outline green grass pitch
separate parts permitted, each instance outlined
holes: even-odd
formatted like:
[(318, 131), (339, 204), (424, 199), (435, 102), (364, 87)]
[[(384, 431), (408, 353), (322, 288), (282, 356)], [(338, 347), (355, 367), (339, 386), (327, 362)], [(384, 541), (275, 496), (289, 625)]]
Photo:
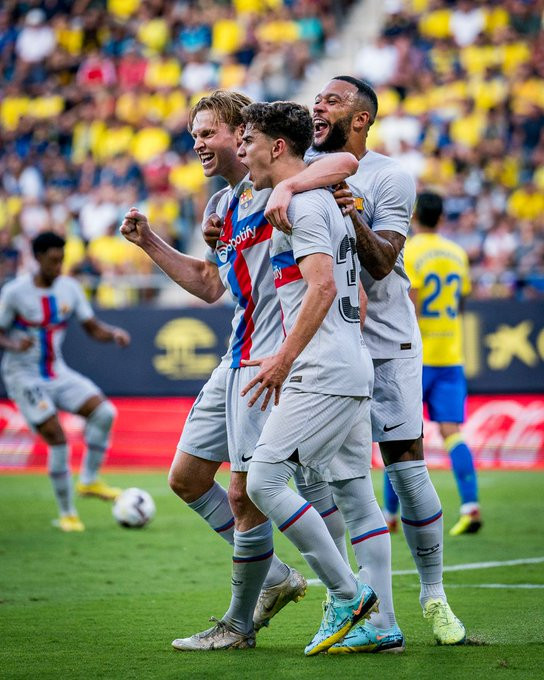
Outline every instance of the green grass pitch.
[[(64, 534), (49, 525), (56, 509), (46, 475), (0, 475), (0, 678), (70, 679), (74, 678), (203, 680), (379, 678), (384, 679), (531, 679), (544, 677), (544, 563), (534, 559), (544, 557), (543, 506), (544, 472), (481, 472), (480, 485), (485, 524), (481, 534), (445, 539), (445, 566), (480, 563), (478, 568), (445, 572), (445, 583), (451, 605), (468, 629), (468, 644), (451, 648), (435, 646), (428, 623), (421, 618), (418, 581), (414, 574), (394, 575), (393, 582), (397, 617), (408, 642), (404, 655), (357, 655), (305, 658), (302, 650), (319, 625), (324, 587), (310, 586), (303, 602), (289, 605), (258, 637), (256, 650), (180, 654), (170, 647), (171, 640), (207, 628), (210, 615), (222, 616), (229, 600), (230, 548), (167, 489), (166, 472), (107, 475), (114, 484), (143, 487), (153, 495), (157, 506), (156, 519), (143, 530), (128, 530), (115, 525), (109, 504), (93, 499), (78, 499), (79, 512), (88, 529), (82, 534)], [(446, 530), (455, 522), (458, 504), (451, 472), (432, 472), (443, 505)], [(309, 577), (314, 576), (285, 537), (277, 535), (276, 552)], [(402, 534), (392, 536), (394, 571), (414, 569)], [(485, 567), (481, 563), (530, 559), (534, 562)]]

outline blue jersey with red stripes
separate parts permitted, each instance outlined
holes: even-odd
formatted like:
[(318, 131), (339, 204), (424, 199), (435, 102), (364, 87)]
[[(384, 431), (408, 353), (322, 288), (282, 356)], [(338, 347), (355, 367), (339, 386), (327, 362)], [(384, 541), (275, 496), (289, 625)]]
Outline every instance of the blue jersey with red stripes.
[(61, 347), (68, 321), (74, 313), (79, 321), (83, 322), (93, 317), (94, 313), (79, 283), (71, 277), (59, 276), (49, 288), (36, 287), (32, 274), (23, 274), (4, 286), (0, 293), (0, 327), (10, 338), (31, 337), (34, 344), (24, 352), (5, 351), (2, 361), (2, 374), (7, 377), (21, 371), (47, 379), (54, 378), (66, 367), (62, 356)]
[(229, 291), (235, 303), (235, 309), (228, 349), (222, 360), (222, 364), (234, 368), (241, 367), (241, 361), (267, 356), (275, 353), (283, 340), (284, 335), (279, 301), (274, 284), (274, 278), (270, 260), (270, 241), (273, 230), (263, 214), (271, 190), (256, 191), (249, 180), (245, 179), (222, 196), (215, 211), (223, 218), (223, 227), (213, 257), (225, 288)]

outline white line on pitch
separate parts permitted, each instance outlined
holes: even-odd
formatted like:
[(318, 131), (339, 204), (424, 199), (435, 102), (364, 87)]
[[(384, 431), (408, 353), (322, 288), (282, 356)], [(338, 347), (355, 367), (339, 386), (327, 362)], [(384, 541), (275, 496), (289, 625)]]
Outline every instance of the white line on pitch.
[(544, 584), (512, 584), (492, 583), (484, 584), (448, 584), (446, 589), (455, 588), (472, 588), (495, 589), (544, 589)]
[[(525, 558), (513, 560), (483, 562), (460, 564), (456, 565), (444, 566), (444, 572), (465, 571), (471, 570), (486, 569), (507, 566), (514, 566), (530, 564), (544, 563), (544, 557), (536, 557), (534, 558)], [(419, 572), (415, 570), (403, 570), (393, 571), (392, 575), (396, 576), (405, 575), (415, 575)], [(321, 585), (320, 579), (308, 579), (308, 585)], [(447, 587), (451, 587), (450, 583)]]
[[(515, 566), (529, 564), (536, 564), (544, 562), (544, 557), (536, 557), (534, 558), (525, 558), (513, 560), (481, 562), (444, 566), (443, 571), (446, 572), (462, 571), (484, 569), (507, 566)], [(417, 574), (417, 570), (401, 570), (397, 571), (392, 571), (393, 575), (406, 575)]]

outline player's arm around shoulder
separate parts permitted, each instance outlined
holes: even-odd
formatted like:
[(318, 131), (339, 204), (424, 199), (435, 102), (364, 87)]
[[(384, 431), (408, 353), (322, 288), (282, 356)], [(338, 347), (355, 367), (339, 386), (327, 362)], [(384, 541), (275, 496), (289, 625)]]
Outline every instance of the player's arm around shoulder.
[(212, 303), (219, 299), (225, 290), (220, 278), (217, 266), (208, 260), (203, 260), (181, 253), (173, 248), (151, 229), (146, 216), (141, 213), (134, 207), (126, 214), (120, 229), (121, 233), (127, 240), (143, 249), (150, 258), (178, 285), (197, 297), (207, 302)]
[(279, 183), (274, 189), (268, 200), (265, 212), (265, 216), (272, 226), (286, 233), (290, 232), (292, 225), (288, 218), (287, 211), (290, 201), (294, 195), (313, 189), (322, 188), (336, 185), (358, 171), (358, 162), (355, 156), (347, 151), (322, 155), (306, 166), (303, 171)]
[(405, 242), (415, 201), (415, 183), (411, 176), (397, 164), (392, 162), (378, 173), (374, 185), (375, 205), (371, 227), (354, 206), (349, 213), (355, 229), (357, 238), (357, 252), (361, 263), (374, 279), (380, 280), (386, 277), (392, 270)]

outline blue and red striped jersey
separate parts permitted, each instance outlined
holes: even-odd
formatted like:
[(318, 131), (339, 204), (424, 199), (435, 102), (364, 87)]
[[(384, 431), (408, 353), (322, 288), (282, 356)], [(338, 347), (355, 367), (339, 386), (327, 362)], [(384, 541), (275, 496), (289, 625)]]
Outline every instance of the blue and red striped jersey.
[(71, 277), (61, 276), (56, 279), (50, 288), (40, 288), (36, 286), (32, 274), (23, 274), (4, 286), (0, 294), (0, 327), (11, 337), (30, 336), (35, 342), (27, 351), (20, 353), (5, 350), (2, 362), (2, 370), (4, 374), (23, 370), (47, 379), (55, 377), (66, 365), (62, 356), (61, 347), (68, 321), (74, 313), (81, 323), (93, 317), (94, 313), (79, 283)]
[(223, 219), (223, 227), (214, 255), (214, 260), (218, 267), (221, 280), (235, 302), (235, 309), (228, 349), (222, 360), (222, 364), (235, 368), (240, 367), (242, 360), (261, 358), (275, 353), (283, 340), (284, 334), (279, 302), (276, 292), (270, 257), (270, 242), (273, 230), (263, 214), (271, 190), (256, 191), (249, 180), (245, 179), (221, 197), (216, 211)]

